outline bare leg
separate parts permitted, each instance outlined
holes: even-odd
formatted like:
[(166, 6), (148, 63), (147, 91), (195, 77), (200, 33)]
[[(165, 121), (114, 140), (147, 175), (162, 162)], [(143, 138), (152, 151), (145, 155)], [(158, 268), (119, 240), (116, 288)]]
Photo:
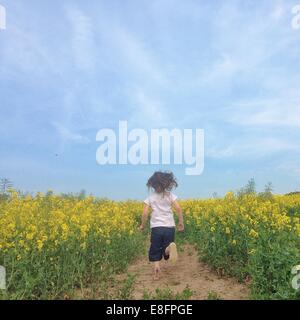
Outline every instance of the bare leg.
[(154, 264), (154, 280), (159, 280), (160, 272), (160, 263), (159, 261), (155, 261)]

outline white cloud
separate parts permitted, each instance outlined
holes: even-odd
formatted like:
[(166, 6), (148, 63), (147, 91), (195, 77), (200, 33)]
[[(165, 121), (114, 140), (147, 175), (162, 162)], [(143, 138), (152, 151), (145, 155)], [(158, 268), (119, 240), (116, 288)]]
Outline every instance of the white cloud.
[(296, 177), (300, 182), (300, 170), (299, 163), (298, 163), (291, 161), (286, 161), (277, 166), (276, 170), (280, 172), (282, 172), (282, 171), (286, 174), (294, 178)]
[(169, 119), (166, 116), (167, 113), (163, 104), (160, 100), (148, 95), (144, 88), (140, 87), (136, 87), (130, 89), (127, 93), (129, 97), (132, 108), (132, 112), (129, 120), (132, 125), (143, 125), (144, 128), (148, 126), (153, 127), (168, 123)]
[(281, 2), (283, 1), (279, 1), (275, 6), (273, 10), (272, 10), (270, 15), (272, 19), (277, 20), (279, 20), (284, 16), (285, 12), (285, 8), (283, 3)]
[(109, 40), (113, 48), (117, 48), (118, 53), (124, 61), (126, 65), (127, 63), (132, 68), (132, 72), (137, 74), (140, 78), (144, 78), (145, 82), (151, 80), (153, 86), (160, 85), (167, 85), (167, 80), (164, 74), (163, 70), (163, 66), (159, 65), (153, 53), (153, 48), (146, 43), (145, 41), (141, 41), (134, 33), (127, 30), (125, 26), (123, 26), (116, 24), (111, 25), (107, 24), (105, 30), (110, 30), (109, 35)]
[(298, 151), (300, 148), (300, 143), (274, 137), (261, 137), (261, 138), (248, 136), (243, 138), (233, 139), (226, 142), (222, 141), (222, 143), (215, 143), (215, 145), (208, 146), (208, 147), (205, 153), (209, 157), (218, 159), (233, 158), (240, 159), (245, 157), (249, 157), (252, 159), (257, 159), (262, 158), (266, 156), (274, 155), (274, 153), (279, 153), (289, 151)]
[(229, 113), (228, 121), (237, 125), (261, 127), (267, 126), (278, 127), (300, 127), (300, 100), (285, 96), (284, 97), (275, 99), (258, 99), (250, 101), (237, 103), (227, 109), (228, 115)]
[(252, 82), (257, 81), (257, 85), (261, 84), (263, 86), (265, 82), (275, 76), (278, 71), (279, 65), (276, 65), (276, 57), (285, 53), (288, 61), (288, 56), (296, 50), (297, 55), (299, 39), (290, 29), (288, 22), (282, 19), (285, 13), (290, 11), (288, 4), (278, 1), (274, 5), (262, 4), (257, 9), (257, 11), (249, 10), (243, 10), (236, 5), (230, 2), (225, 2), (219, 5), (217, 9), (212, 16), (212, 23), (211, 28), (214, 32), (207, 44), (207, 50), (211, 50), (211, 56), (207, 64), (199, 66), (199, 76), (195, 79), (185, 79), (184, 86), (187, 83), (192, 87), (212, 86), (217, 89), (226, 87), (240, 78), (247, 79)]
[(61, 124), (57, 123), (58, 122), (53, 122), (52, 124), (57, 130), (61, 137), (63, 142), (73, 142), (82, 144), (86, 144), (90, 143), (90, 140), (86, 137), (77, 133), (75, 133), (71, 131), (67, 128)]
[(158, 81), (162, 81), (163, 77), (160, 70), (156, 66), (152, 60), (146, 48), (143, 48), (143, 45), (137, 41), (134, 37), (123, 29), (119, 29), (117, 33), (115, 33), (117, 36), (117, 40), (121, 47), (126, 58), (142, 72), (150, 76), (154, 79)]
[(196, 82), (197, 85), (213, 85), (217, 87), (221, 84), (223, 85), (235, 75), (240, 71), (241, 71), (243, 67), (236, 58), (231, 55), (227, 53), (222, 53), (220, 57), (211, 65), (207, 67), (201, 72), (201, 76), (199, 78)]
[(95, 64), (94, 49), (94, 39), (93, 26), (90, 18), (84, 13), (79, 9), (75, 7), (67, 7), (66, 10), (67, 17), (71, 24), (72, 30), (72, 45), (75, 63), (78, 68), (84, 71), (92, 71)]
[(9, 37), (7, 37), (3, 46), (1, 45), (0, 55), (1, 59), (0, 70), (3, 75), (12, 75), (16, 77), (22, 75), (22, 73), (26, 74), (30, 74), (30, 81), (35, 77), (43, 76), (53, 74), (60, 76), (62, 75), (61, 69), (58, 62), (43, 43), (41, 42), (40, 35), (35, 33), (22, 30), (17, 24), (11, 24), (9, 30)]

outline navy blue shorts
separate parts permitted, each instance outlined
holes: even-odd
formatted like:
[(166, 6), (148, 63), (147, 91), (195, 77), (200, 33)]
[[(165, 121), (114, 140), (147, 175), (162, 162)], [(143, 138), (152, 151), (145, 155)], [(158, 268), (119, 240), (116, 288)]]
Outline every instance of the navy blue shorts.
[(160, 261), (163, 256), (165, 260), (170, 259), (168, 258), (170, 257), (165, 254), (165, 250), (169, 245), (172, 241), (173, 243), (175, 239), (175, 227), (155, 227), (151, 229), (151, 245), (149, 251), (149, 261), (153, 262), (158, 261)]

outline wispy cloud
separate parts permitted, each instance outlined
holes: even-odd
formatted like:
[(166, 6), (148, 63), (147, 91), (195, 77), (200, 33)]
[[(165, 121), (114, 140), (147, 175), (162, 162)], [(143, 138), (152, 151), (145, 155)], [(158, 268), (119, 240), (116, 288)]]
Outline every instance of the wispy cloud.
[(250, 101), (238, 103), (232, 107), (227, 109), (227, 110), (230, 115), (229, 121), (237, 125), (260, 127), (270, 126), (273, 127), (300, 127), (300, 100), (289, 100), (285, 98), (281, 99), (273, 99), (275, 100), (267, 99), (261, 99)]
[(88, 15), (78, 8), (73, 6), (66, 8), (66, 14), (69, 21), (71, 25), (72, 33), (72, 38), (71, 38), (73, 53), (75, 64), (77, 68), (83, 71), (92, 71), (95, 65), (95, 59), (94, 54), (95, 50), (94, 37), (93, 25)]
[[(300, 172), (299, 161), (296, 161), (299, 159), (295, 159), (293, 160), (287, 160), (283, 162), (282, 162), (278, 165), (277, 165), (276, 169), (278, 172), (282, 172), (289, 177), (296, 178), (299, 183), (300, 181)], [(293, 191), (292, 189), (291, 191)]]
[(300, 150), (300, 143), (274, 137), (265, 137), (257, 138), (246, 137), (242, 138), (234, 138), (227, 140), (224, 147), (224, 139), (222, 142), (223, 145), (219, 144), (216, 146), (212, 146), (208, 147), (207, 152), (207, 156), (209, 157), (222, 159), (231, 158), (239, 159), (247, 157), (251, 159), (259, 159), (263, 158), (267, 156), (274, 156), (275, 153), (279, 154), (283, 152), (292, 151), (296, 151)]
[(118, 47), (119, 51), (123, 58), (129, 65), (134, 71), (143, 76), (143, 78), (155, 81), (155, 84), (166, 84), (166, 78), (163, 72), (163, 67), (157, 64), (153, 55), (151, 47), (144, 42), (140, 40), (126, 29), (124, 26), (114, 25), (107, 29), (111, 31), (110, 35), (114, 45)]
[(277, 67), (274, 63), (284, 52), (288, 56), (293, 54), (293, 50), (298, 48), (297, 44), (299, 40), (295, 33), (291, 32), (290, 23), (290, 6), (287, 2), (277, 1), (275, 2), (266, 2), (260, 6), (252, 5), (247, 2), (239, 8), (235, 2), (224, 2), (218, 6), (211, 18), (211, 27), (214, 32), (212, 37), (207, 44), (207, 47), (212, 53), (208, 63), (199, 70), (199, 76), (193, 83), (189, 82), (195, 86), (201, 86), (210, 84), (216, 88), (229, 84), (238, 78), (247, 79), (252, 79), (263, 85), (264, 80), (273, 77)]
[(270, 14), (271, 18), (275, 20), (279, 20), (283, 17), (286, 12), (286, 9), (283, 4), (281, 0), (280, 2), (277, 3), (274, 8), (271, 12)]
[(168, 116), (168, 112), (162, 100), (154, 96), (147, 93), (146, 88), (141, 87), (137, 86), (138, 87), (132, 87), (125, 91), (128, 96), (129, 102), (131, 107), (130, 116), (128, 120), (132, 126), (154, 127), (169, 124), (170, 120)]
[(85, 144), (90, 143), (90, 140), (86, 137), (80, 134), (73, 132), (67, 128), (63, 126), (63, 125), (56, 122), (52, 122), (53, 125), (57, 130), (63, 142), (63, 143), (72, 142), (76, 143)]
[(58, 63), (48, 50), (46, 46), (40, 41), (40, 35), (22, 30), (18, 24), (10, 24), (9, 35), (5, 40), (4, 45), (1, 44), (0, 56), (1, 60), (0, 69), (2, 74), (9, 76), (21, 76), (30, 74), (32, 78), (31, 81), (36, 78), (44, 77), (45, 74), (61, 76), (61, 70)]
[[(31, 149), (25, 154), (34, 161), (48, 147), (46, 154), (53, 154), (57, 147), (63, 148), (67, 146), (71, 153), (85, 148), (90, 150), (89, 137), (93, 137), (100, 128), (117, 126), (119, 120), (129, 120), (129, 127), (138, 127), (146, 129), (158, 127), (205, 128), (206, 156), (219, 166), (214, 174), (224, 181), (223, 176), (238, 162), (248, 169), (243, 172), (264, 172), (265, 165), (276, 173), (278, 163), (297, 172), (297, 163), (291, 163), (286, 158), (290, 156), (299, 156), (300, 98), (299, 94), (300, 42), (299, 33), (291, 28), (291, 9), (294, 4), (293, 0), (239, 1), (195, 1), (166, 0), (117, 2), (92, 0), (87, 3), (56, 2), (55, 11), (51, 1), (40, 2), (34, 1), (24, 4), (20, 1), (8, 2), (6, 6), (9, 13), (9, 27), (1, 34), (0, 57), (0, 89), (2, 122), (1, 133), (1, 151), (16, 159), (21, 145)], [(260, 164), (250, 170), (248, 160), (258, 160)], [(266, 161), (272, 157), (273, 167)], [(141, 178), (140, 172), (132, 170)], [(28, 160), (26, 166), (33, 167)], [(211, 175), (202, 178), (209, 180)]]

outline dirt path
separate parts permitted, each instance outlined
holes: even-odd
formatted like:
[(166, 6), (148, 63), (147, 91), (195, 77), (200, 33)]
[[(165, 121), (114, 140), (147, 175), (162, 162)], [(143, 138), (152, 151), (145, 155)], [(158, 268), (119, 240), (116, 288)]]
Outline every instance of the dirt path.
[(247, 299), (249, 295), (249, 288), (244, 284), (239, 283), (236, 279), (225, 277), (220, 277), (204, 263), (199, 261), (196, 251), (193, 246), (187, 244), (183, 246), (183, 251), (179, 251), (179, 260), (174, 264), (163, 261), (161, 265), (162, 266), (161, 279), (158, 281), (154, 281), (152, 275), (152, 265), (148, 262), (147, 257), (141, 258), (129, 267), (127, 274), (136, 275), (133, 291), (133, 299), (142, 299), (145, 291), (149, 293), (155, 293), (156, 288), (163, 289), (169, 289), (175, 294), (180, 293), (188, 286), (193, 293), (191, 299), (200, 300), (207, 299), (209, 294), (212, 293), (222, 299), (233, 299), (238, 300)]

